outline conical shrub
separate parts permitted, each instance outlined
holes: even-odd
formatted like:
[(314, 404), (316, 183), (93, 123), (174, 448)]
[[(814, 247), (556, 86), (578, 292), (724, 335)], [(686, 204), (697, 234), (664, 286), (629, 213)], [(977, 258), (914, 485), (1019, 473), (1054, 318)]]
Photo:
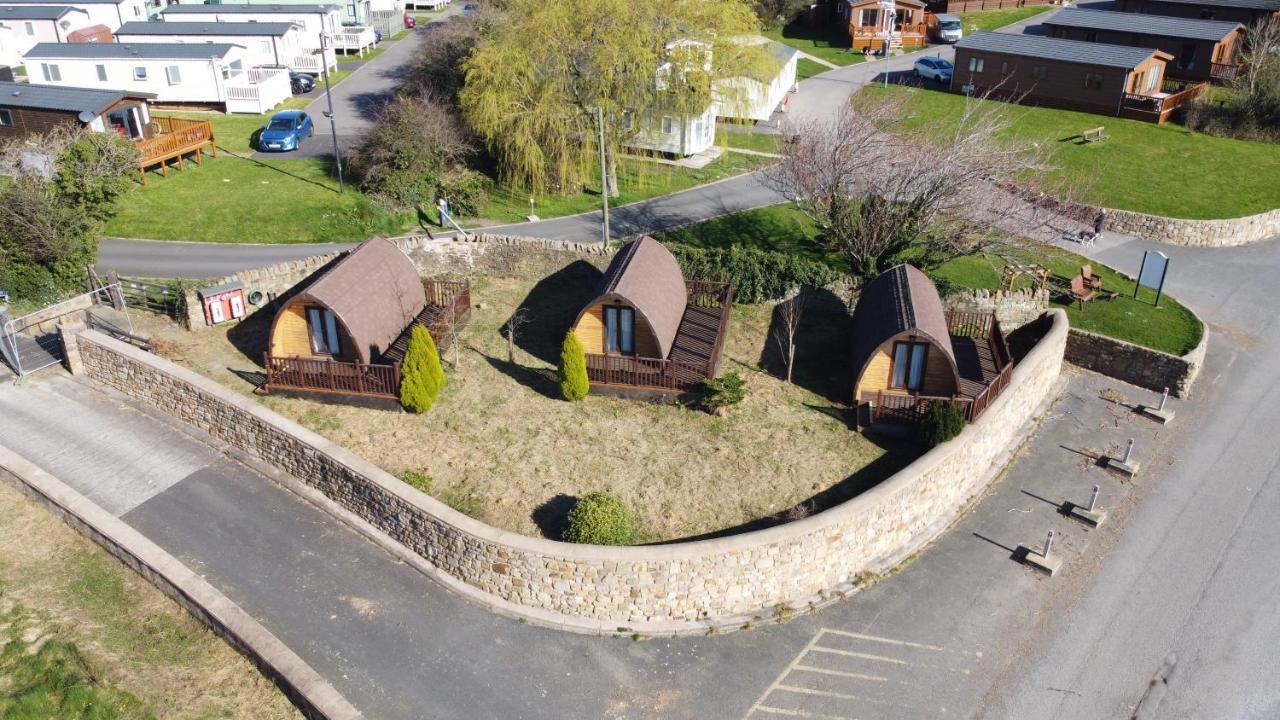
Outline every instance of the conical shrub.
[(586, 366), (585, 351), (575, 332), (571, 331), (566, 335), (562, 348), (558, 377), (560, 389), (563, 397), (570, 401), (578, 401), (584, 398), (589, 390), (589, 383)]
[(433, 339), (428, 331), (420, 325), (416, 325), (412, 331), (409, 344), (402, 365), (402, 376), (400, 388), (400, 402), (408, 410), (415, 413), (425, 413), (431, 408), (445, 382), (445, 378), (438, 351)]

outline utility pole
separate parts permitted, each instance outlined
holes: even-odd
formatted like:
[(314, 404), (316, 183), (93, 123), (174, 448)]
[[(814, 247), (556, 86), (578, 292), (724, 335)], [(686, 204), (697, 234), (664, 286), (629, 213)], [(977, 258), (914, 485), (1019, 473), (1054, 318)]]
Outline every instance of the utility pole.
[(330, 79), (327, 60), (327, 45), (326, 41), (330, 36), (326, 33), (321, 33), (321, 59), (328, 110), (323, 113), (330, 121), (334, 160), (340, 188), (340, 193), (345, 193), (345, 187), (341, 157), (337, 138), (336, 125), (333, 108)]
[(601, 192), (603, 215), (603, 232), (602, 243), (606, 248), (610, 240), (609, 207), (609, 194), (610, 190), (606, 158), (603, 109), (597, 106), (597, 114), (599, 135), (601, 180)]

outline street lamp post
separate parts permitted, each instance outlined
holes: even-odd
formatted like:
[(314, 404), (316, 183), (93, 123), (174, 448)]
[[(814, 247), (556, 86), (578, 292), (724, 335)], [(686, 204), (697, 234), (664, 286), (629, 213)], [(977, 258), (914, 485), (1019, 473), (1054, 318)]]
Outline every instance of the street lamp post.
[(602, 107), (597, 106), (600, 152), (601, 180), (601, 190), (603, 217), (603, 232), (602, 243), (606, 248), (610, 240), (609, 205), (608, 200), (610, 189), (607, 171), (606, 152), (604, 142), (605, 135), (604, 130), (604, 117)]
[(329, 72), (327, 60), (327, 46), (326, 41), (331, 37), (326, 33), (321, 33), (321, 57), (322, 71), (325, 87), (325, 92), (328, 109), (323, 113), (330, 121), (334, 160), (341, 194), (345, 192), (342, 163), (336, 132), (336, 121), (334, 113)]

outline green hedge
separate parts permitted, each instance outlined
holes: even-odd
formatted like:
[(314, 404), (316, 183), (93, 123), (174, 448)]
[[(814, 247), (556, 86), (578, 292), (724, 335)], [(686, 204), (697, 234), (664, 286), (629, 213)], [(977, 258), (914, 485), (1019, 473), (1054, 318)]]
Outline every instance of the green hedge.
[(781, 300), (801, 287), (824, 287), (840, 279), (843, 274), (822, 262), (792, 254), (749, 247), (703, 248), (685, 245), (673, 244), (667, 246), (676, 258), (687, 278), (733, 283), (736, 301), (748, 304)]

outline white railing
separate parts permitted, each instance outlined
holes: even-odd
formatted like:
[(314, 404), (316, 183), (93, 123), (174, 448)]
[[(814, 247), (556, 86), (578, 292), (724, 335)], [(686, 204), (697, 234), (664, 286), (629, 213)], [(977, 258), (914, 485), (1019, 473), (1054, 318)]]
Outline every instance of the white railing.
[(372, 28), (362, 27), (344, 27), (343, 31), (333, 34), (333, 48), (347, 52), (355, 51), (362, 54), (376, 44), (376, 36)]
[(296, 71), (317, 74), (322, 73), (326, 65), (331, 71), (337, 67), (336, 54), (330, 49), (316, 49), (290, 59), (289, 67)]
[(254, 68), (234, 77), (227, 81), (226, 90), (226, 109), (229, 113), (263, 114), (291, 96), (291, 87), (287, 70), (275, 69)]

